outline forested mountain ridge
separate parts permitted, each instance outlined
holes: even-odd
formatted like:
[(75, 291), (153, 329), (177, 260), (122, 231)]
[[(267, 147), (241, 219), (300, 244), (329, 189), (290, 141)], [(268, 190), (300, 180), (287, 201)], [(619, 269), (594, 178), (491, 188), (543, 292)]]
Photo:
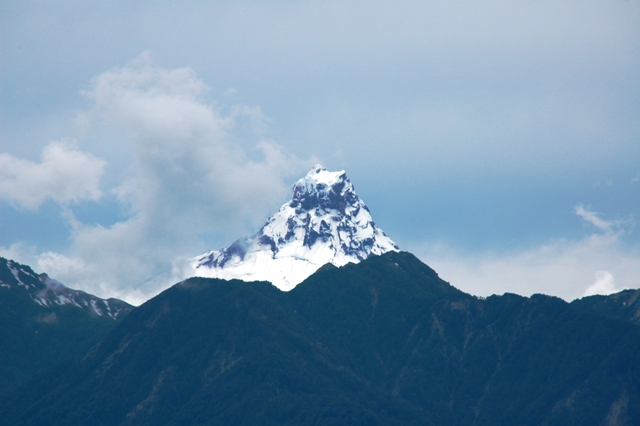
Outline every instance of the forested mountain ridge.
[(629, 323), (578, 310), (560, 299), (539, 295), (528, 298), (509, 294), (482, 299), (463, 293), (439, 278), (436, 273), (409, 253), (390, 252), (355, 264), (323, 268), (289, 292), (281, 292), (269, 283), (193, 278), (178, 284), (134, 310), (79, 362), (63, 366), (0, 401), (0, 416), (11, 424), (34, 425), (38, 424), (67, 425), (85, 423), (102, 425), (311, 424), (552, 425), (631, 425), (640, 423), (640, 328)]

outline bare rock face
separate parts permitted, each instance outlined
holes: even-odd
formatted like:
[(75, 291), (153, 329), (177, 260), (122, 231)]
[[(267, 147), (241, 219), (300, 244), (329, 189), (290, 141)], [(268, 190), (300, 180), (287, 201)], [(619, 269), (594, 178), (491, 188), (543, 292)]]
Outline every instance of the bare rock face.
[(293, 185), (293, 198), (279, 209), (255, 235), (238, 240), (228, 247), (218, 251), (209, 251), (195, 258), (192, 263), (196, 276), (230, 279), (239, 279), (247, 281), (262, 280), (269, 281), (282, 290), (290, 290), (325, 264), (330, 263), (336, 266), (342, 266), (348, 263), (357, 263), (373, 255), (379, 255), (389, 251), (398, 251), (398, 246), (374, 223), (368, 208), (356, 193), (352, 184), (344, 171), (330, 172), (320, 166), (315, 166), (308, 174)]

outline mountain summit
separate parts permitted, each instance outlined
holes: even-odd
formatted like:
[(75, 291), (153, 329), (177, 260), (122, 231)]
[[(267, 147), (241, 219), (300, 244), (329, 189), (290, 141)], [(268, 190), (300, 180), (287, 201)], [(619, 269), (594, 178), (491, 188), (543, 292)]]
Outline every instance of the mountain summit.
[(195, 258), (192, 263), (196, 276), (228, 279), (240, 279), (245, 281), (268, 280), (281, 290), (289, 291), (325, 264), (330, 263), (336, 266), (359, 262), (371, 256), (398, 250), (398, 246), (374, 223), (368, 208), (357, 195), (352, 184), (344, 171), (330, 172), (320, 166), (315, 166), (307, 175), (294, 184), (292, 200), (282, 206), (255, 235), (237, 240), (230, 246), (218, 251), (209, 251)]

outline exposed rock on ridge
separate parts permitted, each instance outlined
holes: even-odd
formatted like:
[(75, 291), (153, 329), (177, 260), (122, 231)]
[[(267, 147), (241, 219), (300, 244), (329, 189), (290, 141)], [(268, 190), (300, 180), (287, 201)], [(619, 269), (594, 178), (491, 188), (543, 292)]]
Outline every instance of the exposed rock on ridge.
[(28, 266), (9, 260), (0, 257), (0, 287), (27, 294), (34, 302), (45, 307), (56, 305), (73, 305), (81, 309), (91, 311), (100, 316), (106, 316), (116, 319), (120, 314), (131, 311), (132, 306), (121, 300), (112, 298), (103, 299), (79, 290), (70, 289), (59, 282), (51, 278), (45, 273), (37, 274)]

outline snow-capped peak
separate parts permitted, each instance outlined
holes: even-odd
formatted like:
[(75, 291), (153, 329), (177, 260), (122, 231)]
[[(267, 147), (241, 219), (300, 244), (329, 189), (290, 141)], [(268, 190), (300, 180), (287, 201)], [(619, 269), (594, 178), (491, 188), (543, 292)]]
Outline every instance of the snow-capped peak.
[(327, 187), (332, 187), (335, 183), (347, 181), (353, 190), (352, 186), (344, 171), (330, 172), (321, 166), (316, 164), (305, 176), (293, 185), (294, 198), (296, 196), (296, 192), (303, 193), (305, 192), (312, 193), (318, 190), (318, 185), (323, 185)]
[(398, 250), (395, 244), (373, 221), (367, 207), (357, 195), (345, 171), (331, 172), (320, 166), (315, 166), (301, 179), (294, 184), (292, 190), (292, 200), (282, 206), (278, 212), (269, 218), (266, 224), (252, 237), (239, 239), (227, 248), (217, 251), (210, 251), (194, 258), (192, 265), (197, 276), (231, 279), (235, 278), (247, 281), (262, 280), (269, 281), (282, 290), (290, 290), (322, 266), (328, 263), (340, 266), (350, 262), (356, 263), (370, 256)]

